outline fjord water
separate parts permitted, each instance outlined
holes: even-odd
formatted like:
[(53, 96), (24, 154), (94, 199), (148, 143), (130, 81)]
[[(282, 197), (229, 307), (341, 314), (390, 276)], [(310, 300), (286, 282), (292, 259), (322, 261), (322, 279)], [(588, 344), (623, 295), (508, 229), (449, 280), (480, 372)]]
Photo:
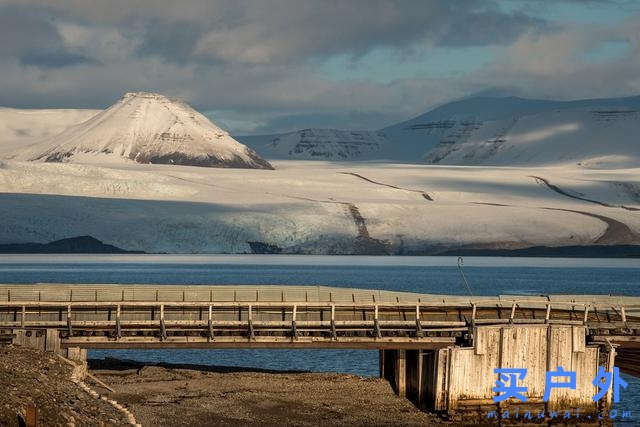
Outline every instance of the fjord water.
[[(158, 255), (69, 256), (51, 255), (1, 255), (0, 260), (0, 283), (112, 283), (129, 284), (142, 283), (165, 284), (262, 284), (321, 285), (444, 294), (467, 294), (454, 257), (273, 256), (233, 255), (202, 256)], [(640, 259), (591, 259), (470, 257), (464, 259), (464, 272), (474, 295), (595, 294), (640, 296)], [(334, 371), (372, 376), (378, 375), (378, 355), (376, 351), (356, 350), (153, 350), (99, 351), (90, 351), (90, 358), (101, 358), (107, 356), (153, 362), (245, 367), (278, 370)], [(618, 408), (632, 411), (634, 421), (640, 419), (640, 380), (625, 375), (630, 387), (621, 392), (622, 401)]]

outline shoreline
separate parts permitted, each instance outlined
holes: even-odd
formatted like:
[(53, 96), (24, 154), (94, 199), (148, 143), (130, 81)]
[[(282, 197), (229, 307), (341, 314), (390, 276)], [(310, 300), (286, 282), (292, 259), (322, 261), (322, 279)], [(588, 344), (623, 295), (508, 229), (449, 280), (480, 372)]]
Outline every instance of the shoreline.
[(183, 254), (169, 253), (160, 253), (126, 250), (103, 242), (90, 236), (80, 236), (53, 241), (48, 243), (16, 243), (0, 244), (0, 255), (36, 255), (40, 254), (57, 255), (67, 254), (72, 255), (277, 255), (314, 256), (374, 256), (385, 257), (394, 256), (407, 257), (420, 256), (443, 257), (459, 256), (502, 257), (569, 258), (640, 258), (640, 245), (624, 244), (618, 244), (606, 245), (602, 244), (561, 246), (532, 246), (512, 249), (508, 248), (501, 248), (496, 243), (494, 247), (472, 247), (431, 249), (407, 251), (395, 253), (382, 253), (376, 249), (371, 252), (354, 253), (314, 254), (303, 252), (286, 252), (276, 246), (260, 242), (248, 242), (253, 252), (249, 253), (187, 253)]

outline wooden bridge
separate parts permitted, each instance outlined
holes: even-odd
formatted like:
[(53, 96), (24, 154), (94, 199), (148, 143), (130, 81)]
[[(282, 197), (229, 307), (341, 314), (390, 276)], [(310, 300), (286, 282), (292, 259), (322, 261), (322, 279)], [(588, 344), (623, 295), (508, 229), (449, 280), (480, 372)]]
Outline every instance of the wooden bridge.
[[(449, 412), (495, 408), (492, 389), (497, 378), (492, 369), (500, 367), (528, 367), (529, 405), (541, 404), (541, 382), (546, 371), (559, 366), (578, 372), (584, 379), (576, 390), (557, 390), (556, 402), (601, 411), (591, 399), (595, 388), (591, 383), (599, 365), (612, 370), (614, 363), (624, 371), (640, 377), (640, 297), (577, 295), (472, 297), (339, 288), (320, 286), (168, 286), (146, 285), (39, 285), (0, 285), (0, 339), (62, 353), (70, 358), (84, 360), (88, 348), (347, 348), (380, 350), (380, 373), (391, 382), (398, 394), (408, 396), (420, 407)], [(601, 405), (609, 407), (610, 396)]]

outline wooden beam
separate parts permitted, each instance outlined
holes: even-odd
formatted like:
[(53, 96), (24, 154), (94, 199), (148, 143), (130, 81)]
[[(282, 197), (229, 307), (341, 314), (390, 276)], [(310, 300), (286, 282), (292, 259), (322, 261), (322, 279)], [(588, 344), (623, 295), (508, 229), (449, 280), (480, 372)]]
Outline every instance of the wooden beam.
[(402, 349), (398, 349), (396, 352), (396, 369), (395, 373), (396, 385), (396, 392), (399, 397), (406, 397), (407, 375), (406, 354), (406, 350)]
[[(22, 300), (0, 301), (0, 307), (20, 307), (24, 305), (41, 308), (48, 307), (65, 307), (70, 304), (74, 307), (84, 307), (88, 308), (103, 307), (113, 307), (117, 305), (124, 307), (157, 307), (162, 304), (173, 307), (191, 307), (195, 308), (208, 306), (210, 303), (213, 307), (228, 308), (246, 307), (250, 303), (255, 307), (286, 307), (291, 308), (295, 305), (302, 307), (317, 308), (327, 308), (332, 305), (339, 308), (359, 309), (366, 308), (373, 309), (374, 305), (378, 304), (380, 308), (392, 310), (403, 309), (411, 310), (417, 303), (421, 308), (428, 309), (464, 308), (473, 310), (473, 305), (476, 305), (477, 309), (500, 308), (513, 308), (513, 302), (498, 302), (494, 299), (478, 299), (471, 304), (468, 302), (444, 301), (390, 302), (359, 302), (303, 301), (298, 302), (286, 301), (241, 302), (237, 301), (216, 302), (204, 301), (129, 301), (125, 300), (109, 301), (52, 301)], [(570, 303), (559, 301), (553, 301), (553, 310), (570, 312), (576, 308), (589, 306), (603, 310), (617, 312), (618, 308), (612, 305), (585, 303)], [(544, 308), (539, 301), (528, 305), (526, 300), (516, 304), (522, 308)], [(638, 304), (625, 306), (632, 311), (640, 311), (640, 298)], [(551, 304), (547, 304), (547, 309), (551, 311)]]
[(124, 336), (118, 340), (111, 339), (107, 337), (77, 337), (61, 341), (63, 348), (70, 347), (105, 349), (117, 349), (126, 348), (130, 349), (195, 348), (292, 348), (359, 349), (435, 349), (454, 345), (455, 337), (427, 337), (419, 339), (411, 338), (384, 338), (375, 340), (367, 337), (341, 337), (337, 342), (328, 338), (300, 336), (295, 342), (289, 337), (279, 337), (275, 336), (265, 337), (256, 336), (254, 340), (250, 341), (243, 337), (217, 336), (215, 341), (210, 341), (205, 337), (198, 337), (170, 336), (163, 340), (153, 337), (134, 336), (130, 337)]
[(622, 348), (640, 348), (640, 336), (614, 335), (597, 335), (593, 336), (591, 341), (594, 343), (604, 343), (609, 342), (612, 344), (618, 344)]

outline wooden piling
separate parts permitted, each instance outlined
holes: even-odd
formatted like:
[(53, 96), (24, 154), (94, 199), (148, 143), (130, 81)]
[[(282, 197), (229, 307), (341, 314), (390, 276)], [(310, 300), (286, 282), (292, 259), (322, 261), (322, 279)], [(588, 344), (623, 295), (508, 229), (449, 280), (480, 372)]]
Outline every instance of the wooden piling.
[(395, 350), (396, 354), (395, 378), (396, 382), (396, 392), (399, 397), (406, 397), (407, 385), (407, 373), (406, 354), (406, 350)]
[(25, 409), (25, 418), (24, 422), (26, 427), (38, 427), (39, 423), (38, 422), (38, 410), (36, 406), (32, 404), (28, 404)]

